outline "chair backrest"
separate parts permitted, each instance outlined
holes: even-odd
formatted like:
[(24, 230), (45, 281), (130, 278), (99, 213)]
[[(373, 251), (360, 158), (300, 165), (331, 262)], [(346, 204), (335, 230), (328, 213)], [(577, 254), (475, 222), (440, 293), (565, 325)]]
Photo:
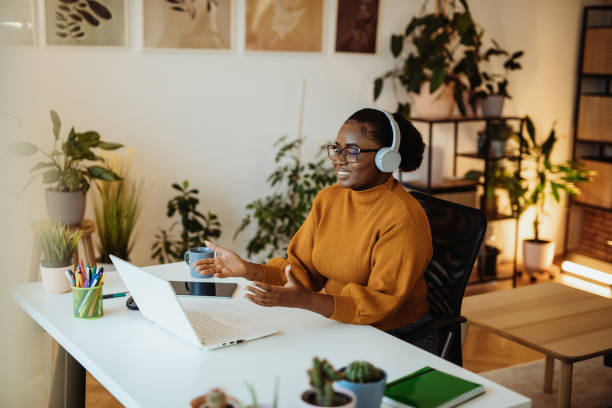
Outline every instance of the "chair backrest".
[(485, 215), (482, 211), (469, 207), (443, 200), (424, 193), (413, 191), (409, 192), (419, 201), (427, 214), (430, 223), (433, 245), (433, 254), (432, 259), (424, 274), (428, 289), (428, 301), (430, 305), (430, 312), (434, 318), (455, 317), (460, 315), (462, 301), (466, 287), (485, 234), (487, 224)]

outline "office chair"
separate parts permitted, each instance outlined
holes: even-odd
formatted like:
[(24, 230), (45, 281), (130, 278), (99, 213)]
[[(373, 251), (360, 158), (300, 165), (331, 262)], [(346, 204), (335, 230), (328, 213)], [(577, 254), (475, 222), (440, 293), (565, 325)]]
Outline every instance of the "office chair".
[(430, 263), (423, 274), (428, 287), (428, 301), (433, 320), (414, 330), (402, 339), (411, 343), (437, 331), (440, 339), (444, 341), (441, 356), (462, 367), (461, 338), (460, 323), (467, 321), (461, 314), (461, 306), (466, 287), (485, 234), (487, 222), (483, 212), (473, 208), (450, 202), (419, 192), (409, 192), (420, 202), (428, 217), (431, 229), (433, 248), (433, 255)]

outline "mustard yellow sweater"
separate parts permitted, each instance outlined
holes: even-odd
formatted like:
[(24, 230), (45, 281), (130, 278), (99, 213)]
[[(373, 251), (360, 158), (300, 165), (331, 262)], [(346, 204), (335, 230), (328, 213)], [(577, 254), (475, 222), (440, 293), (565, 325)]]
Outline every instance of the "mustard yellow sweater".
[(428, 311), (427, 290), (423, 273), (432, 256), (432, 244), (429, 223), (424, 211), (416, 199), (403, 189), (399, 182), (391, 176), (384, 184), (365, 191), (357, 191), (333, 185), (319, 192), (315, 199), (310, 213), (304, 223), (292, 239), (287, 250), (288, 259), (274, 258), (262, 265), (265, 283), (280, 285), (285, 283), (284, 267), (291, 263), (293, 275), (309, 289), (326, 293), (334, 296), (335, 306), (331, 318), (343, 322), (361, 324), (371, 324), (382, 330), (390, 330), (415, 321)]

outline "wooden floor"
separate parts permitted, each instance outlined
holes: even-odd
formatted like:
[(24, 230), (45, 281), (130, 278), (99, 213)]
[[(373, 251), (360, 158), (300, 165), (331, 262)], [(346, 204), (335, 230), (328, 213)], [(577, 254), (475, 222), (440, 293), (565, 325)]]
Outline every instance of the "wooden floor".
[[(544, 355), (501, 337), (490, 333), (483, 329), (471, 325), (467, 331), (463, 350), (464, 368), (477, 373), (519, 364), (544, 358)], [(86, 407), (113, 408), (123, 406), (87, 372), (86, 393)], [(500, 290), (511, 289), (512, 281), (499, 281), (488, 283), (469, 285), (466, 291), (466, 296)], [(530, 284), (528, 277), (523, 277), (518, 281), (519, 286)], [(549, 276), (540, 276), (537, 281), (549, 281)]]

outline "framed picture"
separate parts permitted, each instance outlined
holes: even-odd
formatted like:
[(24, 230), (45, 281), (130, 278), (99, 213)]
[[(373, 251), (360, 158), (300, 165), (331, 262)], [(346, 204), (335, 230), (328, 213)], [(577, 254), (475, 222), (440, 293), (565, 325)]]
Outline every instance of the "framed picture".
[(125, 0), (45, 0), (46, 4), (45, 9), (46, 41), (48, 45), (82, 45), (105, 46), (125, 46), (126, 7)]
[(33, 4), (31, 0), (4, 0), (0, 2), (0, 45), (34, 45), (33, 16)]
[(376, 53), (377, 25), (379, 4), (379, 0), (338, 0), (338, 7), (336, 33), (336, 52)]
[(246, 0), (246, 50), (289, 51), (299, 51), (320, 52), (322, 48), (323, 8), (323, 0)]
[(148, 48), (220, 49), (231, 49), (232, 0), (144, 0), (143, 6), (144, 24), (144, 46)]

